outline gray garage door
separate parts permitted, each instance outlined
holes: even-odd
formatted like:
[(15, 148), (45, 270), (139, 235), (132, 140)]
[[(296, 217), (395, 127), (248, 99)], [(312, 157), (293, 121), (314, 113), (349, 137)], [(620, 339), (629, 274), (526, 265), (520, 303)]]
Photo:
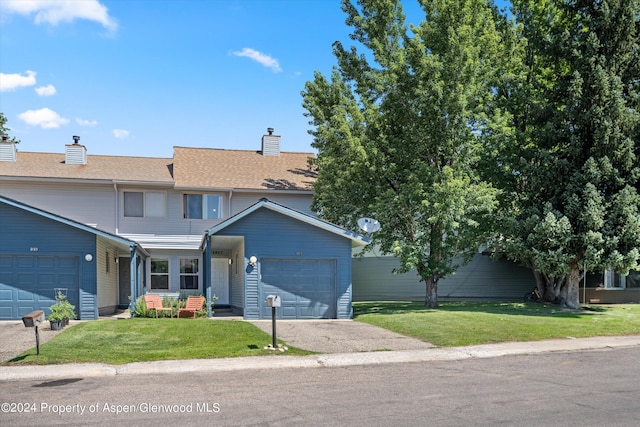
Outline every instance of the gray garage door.
[(336, 264), (334, 260), (297, 260), (275, 259), (262, 259), (261, 264), (261, 290), (260, 294), (261, 318), (271, 318), (271, 309), (264, 303), (268, 295), (278, 294), (281, 299), (282, 307), (276, 310), (277, 318), (288, 319), (309, 319), (336, 318)]
[(64, 289), (71, 304), (76, 305), (76, 313), (79, 312), (78, 300), (79, 288), (79, 259), (75, 256), (52, 256), (40, 255), (34, 256), (12, 255), (0, 255), (0, 320), (19, 320), (27, 313), (34, 310), (44, 310), (50, 307), (54, 302), (55, 289)]

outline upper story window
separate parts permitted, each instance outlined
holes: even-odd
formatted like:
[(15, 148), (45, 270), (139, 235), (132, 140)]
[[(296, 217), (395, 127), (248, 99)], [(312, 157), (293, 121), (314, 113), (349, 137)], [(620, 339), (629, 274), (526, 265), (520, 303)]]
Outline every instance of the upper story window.
[(218, 195), (206, 194), (183, 194), (183, 208), (184, 218), (195, 219), (220, 219), (221, 217), (222, 197)]
[(124, 217), (137, 217), (160, 218), (165, 216), (166, 207), (165, 194), (157, 192), (138, 192), (124, 191)]

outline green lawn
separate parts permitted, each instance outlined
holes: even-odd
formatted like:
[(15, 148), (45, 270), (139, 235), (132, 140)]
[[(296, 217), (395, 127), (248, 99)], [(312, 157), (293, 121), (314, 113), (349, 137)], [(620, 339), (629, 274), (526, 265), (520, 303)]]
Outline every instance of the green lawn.
[(129, 319), (83, 322), (69, 327), (53, 338), (40, 346), (40, 355), (36, 355), (36, 347), (5, 363), (9, 365), (30, 363), (41, 364), (88, 362), (99, 362), (113, 364), (173, 359), (214, 358), (276, 354), (304, 355), (312, 353), (291, 347), (284, 353), (263, 349), (272, 342), (271, 335), (265, 333), (250, 323), (230, 320), (188, 319), (158, 319), (137, 318)]
[[(592, 306), (585, 310), (569, 310), (553, 305), (514, 303), (484, 303), (452, 302), (442, 303), (438, 309), (426, 309), (420, 302), (353, 303), (355, 320), (368, 323), (428, 342), (440, 347), (448, 347), (510, 341), (531, 341), (555, 338), (640, 334), (640, 304)], [(214, 358), (276, 354), (304, 355), (313, 353), (291, 347), (284, 353), (265, 350), (265, 346), (271, 343), (271, 336), (248, 322), (227, 320), (193, 319), (158, 319), (136, 318), (119, 320), (82, 322), (70, 327), (40, 346), (39, 357), (34, 348), (5, 363), (9, 365), (24, 364), (46, 364), (88, 362), (99, 362), (112, 364), (173, 359)]]
[(375, 302), (371, 303), (354, 303), (354, 319), (431, 343), (439, 347), (448, 347), (512, 341), (532, 341), (556, 338), (640, 334), (640, 305), (634, 304), (606, 305), (593, 306), (580, 310), (561, 309), (558, 305), (511, 303), (445, 302), (436, 309), (427, 309), (422, 302)]

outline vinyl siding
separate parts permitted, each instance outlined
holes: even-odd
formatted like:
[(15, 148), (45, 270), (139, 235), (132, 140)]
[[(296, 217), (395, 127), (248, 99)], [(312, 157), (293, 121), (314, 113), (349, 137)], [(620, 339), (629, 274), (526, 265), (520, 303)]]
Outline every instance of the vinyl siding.
[[(535, 286), (535, 281), (530, 270), (505, 260), (493, 261), (489, 256), (477, 254), (467, 265), (458, 268), (455, 274), (440, 280), (438, 284), (438, 297), (445, 299), (521, 300), (524, 294)], [(425, 282), (420, 282), (416, 270), (403, 274), (392, 274), (393, 269), (399, 267), (399, 262), (393, 257), (366, 257), (353, 259), (353, 295), (354, 301), (397, 300), (423, 300), (425, 296)]]
[(315, 215), (315, 213), (311, 210), (312, 196), (311, 194), (282, 194), (272, 193), (268, 194), (260, 193), (243, 193), (234, 192), (231, 201), (231, 215), (235, 214), (247, 208), (263, 198), (268, 198), (269, 200), (288, 207), (294, 210), (300, 211), (308, 214)]
[[(234, 193), (229, 200), (229, 192), (203, 191), (178, 191), (164, 185), (159, 186), (141, 185), (117, 185), (117, 197), (113, 184), (100, 184), (82, 183), (70, 184), (35, 181), (14, 181), (2, 180), (0, 186), (0, 194), (55, 214), (94, 226), (101, 230), (124, 235), (183, 235), (202, 236), (204, 232), (229, 217), (252, 205), (265, 196), (276, 202), (305, 213), (311, 213), (310, 206), (312, 199), (311, 194), (268, 194), (256, 192), (248, 193)], [(133, 218), (124, 216), (123, 194), (127, 191), (148, 192), (159, 192), (166, 195), (166, 215), (162, 218)], [(183, 219), (183, 197), (185, 193), (217, 194), (221, 196), (223, 217), (219, 220)]]
[(115, 312), (118, 302), (118, 269), (119, 265), (114, 261), (117, 254), (117, 249), (110, 245), (104, 238), (98, 237), (97, 242), (97, 254), (96, 258), (97, 270), (97, 291), (98, 311), (100, 315), (111, 314)]
[(10, 181), (0, 180), (0, 194), (40, 209), (86, 224), (91, 225), (108, 232), (115, 232), (115, 192), (112, 185), (101, 185), (85, 183), (74, 184), (51, 183), (36, 181)]
[[(161, 235), (203, 235), (205, 231), (215, 226), (225, 219), (249, 207), (265, 196), (265, 194), (257, 193), (233, 193), (230, 200), (228, 192), (204, 191), (178, 191), (162, 187), (124, 186), (118, 186), (119, 194), (119, 206), (118, 211), (119, 233), (130, 235), (150, 234)], [(152, 192), (160, 192), (166, 194), (166, 216), (162, 218), (138, 218), (124, 217), (123, 202), (123, 193), (127, 191)], [(185, 219), (183, 211), (183, 194), (216, 194), (222, 196), (222, 218), (218, 220), (194, 219)], [(305, 213), (311, 213), (310, 207), (312, 196), (304, 194), (288, 195), (269, 194), (269, 199)]]
[(244, 266), (246, 266), (248, 262), (244, 257), (244, 246), (243, 244), (232, 251), (232, 257), (233, 263), (230, 276), (231, 287), (230, 292), (230, 302), (234, 310), (243, 315), (245, 296), (244, 284), (245, 280), (245, 271)]

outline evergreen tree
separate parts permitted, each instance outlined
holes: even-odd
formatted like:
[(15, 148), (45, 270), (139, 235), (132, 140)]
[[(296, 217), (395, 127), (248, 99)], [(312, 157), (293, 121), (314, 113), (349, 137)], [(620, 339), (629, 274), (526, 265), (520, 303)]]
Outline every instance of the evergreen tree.
[(570, 307), (579, 307), (579, 279), (586, 270), (599, 271), (609, 268), (623, 274), (637, 267), (640, 257), (640, 198), (639, 193), (640, 167), (638, 163), (640, 126), (639, 31), (640, 3), (636, 0), (555, 0), (539, 2), (531, 0), (514, 0), (514, 13), (523, 25), (523, 33), (527, 38), (526, 68), (530, 79), (525, 79), (522, 86), (528, 106), (519, 106), (513, 117), (523, 118), (523, 111), (527, 111), (526, 123), (517, 127), (525, 142), (519, 149), (520, 163), (516, 165), (520, 174), (522, 196), (518, 200), (518, 210), (503, 245), (511, 256), (530, 265), (536, 273), (548, 299), (559, 298)]

